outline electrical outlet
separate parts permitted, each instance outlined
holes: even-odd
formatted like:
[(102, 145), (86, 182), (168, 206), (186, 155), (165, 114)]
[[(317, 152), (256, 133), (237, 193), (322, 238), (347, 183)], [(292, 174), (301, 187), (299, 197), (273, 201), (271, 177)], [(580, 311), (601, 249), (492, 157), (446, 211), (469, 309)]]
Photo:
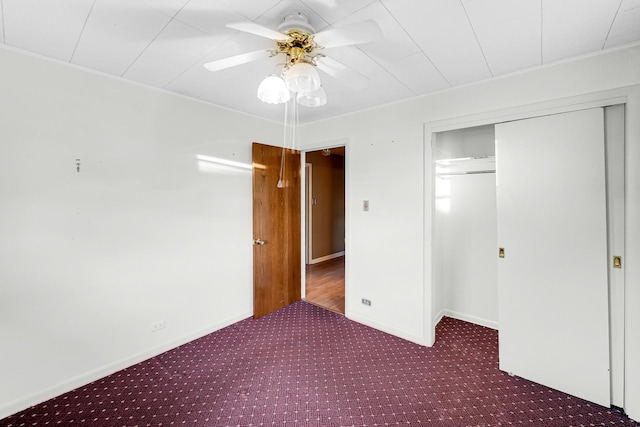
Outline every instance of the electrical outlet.
[(155, 332), (164, 328), (165, 328), (166, 324), (165, 325), (165, 320), (160, 320), (151, 324), (151, 332)]
[(371, 300), (363, 298), (362, 299), (362, 304), (367, 306), (371, 306)]

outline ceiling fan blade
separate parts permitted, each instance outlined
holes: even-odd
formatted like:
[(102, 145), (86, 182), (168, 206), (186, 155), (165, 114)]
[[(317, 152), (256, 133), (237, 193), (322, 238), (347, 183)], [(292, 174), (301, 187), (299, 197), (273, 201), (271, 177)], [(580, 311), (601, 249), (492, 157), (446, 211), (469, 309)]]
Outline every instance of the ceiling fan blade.
[(368, 78), (338, 61), (329, 57), (323, 56), (318, 56), (316, 63), (317, 68), (344, 83), (351, 88), (358, 90), (363, 90), (368, 86), (370, 82)]
[(372, 42), (382, 39), (383, 34), (380, 28), (376, 22), (372, 20), (368, 20), (334, 29), (323, 31), (314, 35), (314, 41), (321, 47), (328, 48)]
[(288, 40), (289, 36), (285, 34), (260, 25), (250, 21), (240, 22), (227, 24), (226, 27), (249, 33), (256, 35), (274, 40)]
[(221, 59), (210, 62), (204, 64), (204, 67), (210, 71), (217, 71), (228, 68), (254, 61), (269, 58), (271, 50), (266, 50), (262, 50), (254, 51)]

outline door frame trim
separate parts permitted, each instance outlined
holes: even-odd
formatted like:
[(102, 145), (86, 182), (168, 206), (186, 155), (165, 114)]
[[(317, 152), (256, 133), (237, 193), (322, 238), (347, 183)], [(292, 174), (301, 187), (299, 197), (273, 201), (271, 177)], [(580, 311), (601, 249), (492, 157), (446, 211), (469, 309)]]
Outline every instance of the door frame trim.
[[(306, 153), (312, 151), (316, 151), (328, 148), (343, 146), (345, 147), (345, 160), (344, 164), (345, 182), (345, 251), (347, 255), (350, 251), (350, 239), (349, 226), (351, 217), (349, 199), (350, 201), (350, 161), (349, 148), (350, 138), (346, 137), (333, 140), (317, 142), (306, 144), (298, 148), (301, 154), (301, 163), (306, 165)], [(345, 317), (349, 318), (350, 308), (349, 302), (351, 298), (349, 293), (350, 273), (350, 265), (349, 258), (345, 258)], [(301, 260), (303, 273), (306, 267), (304, 252), (307, 244), (305, 234), (306, 221), (303, 225), (301, 240), (303, 255)], [(301, 293), (303, 299), (306, 295), (306, 274), (301, 274)], [(301, 191), (301, 198), (302, 218), (305, 218), (307, 206), (306, 205), (304, 191)], [(302, 178), (306, 187), (306, 166), (303, 170)]]
[[(306, 196), (304, 200), (306, 210), (303, 210), (305, 221), (304, 245), (305, 253), (305, 266), (308, 262), (310, 265), (313, 258), (312, 249), (312, 231), (313, 217), (311, 208), (313, 199), (312, 188), (313, 164), (306, 162), (306, 152), (305, 154), (305, 164), (303, 181), (304, 183), (304, 189)], [(305, 294), (305, 288), (303, 285), (302, 293), (304, 299)], [(307, 176), (307, 172), (311, 172), (309, 176)]]

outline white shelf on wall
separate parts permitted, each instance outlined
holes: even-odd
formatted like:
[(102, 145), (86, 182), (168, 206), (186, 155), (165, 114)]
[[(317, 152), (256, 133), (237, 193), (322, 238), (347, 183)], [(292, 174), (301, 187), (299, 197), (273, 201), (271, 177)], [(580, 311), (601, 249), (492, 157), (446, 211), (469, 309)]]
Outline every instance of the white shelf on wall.
[(470, 174), (489, 173), (495, 173), (496, 169), (495, 156), (483, 156), (479, 157), (470, 157), (450, 159), (435, 160), (435, 172), (436, 176), (441, 177)]

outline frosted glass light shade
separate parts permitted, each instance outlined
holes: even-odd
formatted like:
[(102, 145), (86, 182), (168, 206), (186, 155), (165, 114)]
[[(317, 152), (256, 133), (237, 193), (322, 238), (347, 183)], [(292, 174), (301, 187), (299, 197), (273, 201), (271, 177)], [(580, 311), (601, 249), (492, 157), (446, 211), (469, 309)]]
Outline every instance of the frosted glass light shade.
[(308, 93), (313, 92), (319, 89), (321, 84), (319, 75), (314, 66), (308, 63), (302, 62), (298, 62), (289, 68), (284, 74), (284, 78), (287, 88), (292, 91), (299, 93)]
[(305, 94), (303, 93), (298, 93), (297, 98), (298, 104), (308, 107), (317, 107), (325, 105), (327, 101), (326, 93), (321, 86), (319, 89), (313, 92)]
[(270, 75), (263, 80), (258, 87), (257, 96), (263, 102), (271, 104), (278, 104), (287, 102), (290, 98), (290, 93), (286, 86), (284, 81), (279, 77), (275, 75)]

